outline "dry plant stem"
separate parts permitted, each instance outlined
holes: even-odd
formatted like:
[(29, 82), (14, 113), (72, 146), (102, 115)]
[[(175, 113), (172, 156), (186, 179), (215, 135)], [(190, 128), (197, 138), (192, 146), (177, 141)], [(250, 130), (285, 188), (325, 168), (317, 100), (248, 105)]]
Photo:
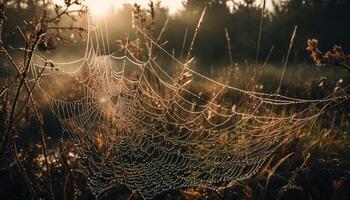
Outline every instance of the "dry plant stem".
[[(3, 87), (1, 92), (0, 93), (0, 97), (2, 96), (11, 85), (15, 83), (20, 76), (20, 71), (17, 65), (8, 52), (1, 44), (1, 50), (4, 54), (6, 58), (7, 58), (15, 69), (17, 73), (15, 78), (9, 83), (8, 83)], [(26, 57), (26, 53), (25, 51), (25, 55)], [(1, 43), (1, 39), (0, 41)]]
[(48, 30), (52, 29), (57, 30), (74, 30), (87, 32), (87, 30), (81, 27), (71, 26), (68, 27), (64, 26), (52, 26), (45, 28)]
[(11, 149), (15, 158), (15, 159), (20, 171), (21, 171), (25, 181), (26, 185), (30, 192), (33, 199), (37, 199), (37, 195), (35, 191), (32, 183), (29, 178), (27, 174), (27, 172), (20, 160), (18, 156), (18, 152), (15, 140), (13, 139), (15, 138), (11, 138), (12, 142)]
[(307, 163), (310, 157), (311, 157), (310, 153), (308, 153), (305, 158), (303, 162), (298, 168), (299, 169), (295, 170), (292, 176), (287, 184), (288, 185), (283, 186), (281, 190), (278, 193), (277, 200), (278, 198), (278, 200), (282, 198), (283, 192), (287, 189), (294, 183), (296, 178), (298, 175), (302, 170)]
[(167, 27), (169, 20), (170, 19), (167, 19), (164, 24), (162, 29), (159, 35), (158, 34), (157, 43), (159, 44), (162, 37)]
[[(11, 120), (7, 121), (5, 128), (4, 127), (5, 131), (3, 138), (1, 142), (2, 142), (0, 148), (0, 158), (1, 158), (7, 142), (8, 142), (9, 139), (8, 132), (11, 132), (8, 130), (10, 121)], [(2, 51), (6, 57), (10, 62), (16, 71), (17, 73), (16, 79), (13, 80), (13, 82), (17, 81), (17, 77), (18, 79), (21, 75), (21, 73), (17, 65), (10, 55), (8, 53), (4, 47), (2, 46), (1, 45)], [(16, 105), (14, 104), (17, 104), (17, 99), (18, 101), (20, 91), (17, 90), (17, 92), (15, 98), (16, 101), (13, 102), (12, 108), (10, 112), (11, 113), (9, 118), (8, 119), (12, 118), (14, 114), (14, 109), (13, 109)], [(8, 117), (8, 115), (5, 116)]]
[[(343, 102), (345, 101), (340, 101), (336, 99), (335, 102), (336, 102), (338, 107), (342, 110), (345, 115), (346, 119), (347, 117), (348, 122), (350, 122), (350, 117), (348, 113), (346, 103)], [(324, 86), (328, 91), (329, 92), (332, 94), (334, 94), (335, 93), (333, 89), (333, 88), (326, 84)], [(341, 88), (340, 91), (346, 98), (347, 99), (349, 100), (350, 98), (349, 96), (344, 89)]]
[(40, 132), (39, 130), (42, 145), (43, 149), (44, 159), (45, 159), (45, 163), (47, 170), (48, 182), (50, 194), (51, 199), (53, 200), (55, 199), (54, 197), (52, 183), (51, 168), (48, 161), (48, 156), (46, 140), (45, 138), (46, 138), (43, 126), (44, 125), (43, 120), (40, 116), (38, 111), (36, 107), (32, 98), (31, 96), (31, 103), (35, 113), (36, 117), (39, 122), (40, 126)]
[[(28, 97), (21, 109), (20, 109), (18, 115), (22, 111), (25, 106), (28, 99), (30, 99), (37, 118), (40, 123), (40, 130), (41, 138), (45, 160), (46, 165), (48, 173), (48, 182), (50, 191), (51, 199), (54, 199), (53, 194), (52, 187), (51, 172), (50, 167), (48, 163), (47, 156), (46, 143), (43, 128), (43, 123), (35, 106), (31, 94), (35, 86), (35, 83), (30, 91), (27, 84), (26, 79), (30, 64), (36, 45), (40, 41), (41, 36), (37, 33), (35, 40), (31, 49), (29, 52), (25, 51), (24, 56), (25, 68), (23, 73), (21, 73), (17, 65), (7, 51), (2, 46), (2, 49), (6, 56), (10, 61), (17, 72), (17, 77), (15, 80), (21, 76), (22, 76), (21, 80), (17, 89), (16, 93), (10, 114), (9, 120), (9, 124), (7, 126), (5, 130), (5, 138), (2, 144), (1, 148), (1, 152), (0, 156), (1, 156), (8, 141), (11, 136), (11, 132), (13, 124), (17, 116), (13, 115), (15, 114), (16, 106), (18, 102), (18, 98), (21, 91), (22, 86), (24, 85), (28, 92)], [(36, 196), (31, 183), (26, 173), (26, 169), (22, 166), (20, 161), (17, 155), (17, 150), (15, 142), (13, 140), (14, 155), (21, 171), (22, 171), (27, 184), (30, 189), (34, 198)], [(28, 47), (28, 41), (26, 41), (26, 50)], [(29, 60), (26, 59), (29, 53)], [(36, 84), (39, 79), (37, 77)], [(39, 73), (42, 74), (43, 70)], [(21, 32), (23, 36), (25, 35)]]
[(227, 44), (228, 52), (230, 61), (230, 65), (232, 66), (234, 65), (232, 53), (231, 39), (229, 33), (228, 29), (226, 27), (225, 29), (225, 33)]
[[(1, 103), (1, 105), (2, 107), (0, 111), (3, 113), (3, 118), (5, 119), (7, 118), (8, 102), (8, 95), (9, 97), (8, 93), (5, 92), (3, 97), (1, 99), (0, 97)], [(1, 130), (5, 130), (6, 126), (6, 121), (4, 121), (4, 122), (0, 124), (0, 126)]]
[(173, 59), (172, 60), (172, 69), (174, 69), (174, 74), (176, 72), (175, 69), (175, 65), (176, 61), (174, 60), (175, 56), (175, 52), (176, 54), (174, 47), (172, 50)]
[(63, 190), (63, 195), (64, 195), (63, 199), (66, 200), (67, 200), (67, 189), (69, 178), (71, 175), (71, 171), (68, 171), (68, 172), (65, 176)]
[(82, 10), (69, 10), (73, 4), (71, 4), (67, 6), (63, 11), (59, 13), (54, 17), (44, 22), (49, 23), (51, 23), (60, 18), (64, 15), (68, 15), (72, 13), (77, 13), (81, 11)]
[[(42, 36), (38, 34), (40, 33), (36, 33), (36, 35), (32, 45), (28, 54), (28, 59), (24, 61), (24, 68), (23, 72), (20, 72), (21, 76), (19, 84), (16, 90), (11, 109), (8, 121), (8, 125), (5, 130), (4, 135), (5, 133), (4, 138), (1, 144), (0, 151), (0, 158), (2, 157), (5, 149), (5, 147), (8, 142), (10, 138), (13, 126), (15, 113), (17, 106), (19, 98), (22, 88), (25, 84), (33, 54), (34, 54), (34, 51)], [(18, 70), (18, 67), (16, 68), (17, 65), (14, 62), (16, 70)]]
[(45, 134), (43, 128), (43, 121), (39, 114), (39, 113), (34, 103), (34, 101), (32, 97), (32, 93), (36, 85), (45, 69), (45, 68), (41, 70), (38, 77), (36, 78), (35, 82), (31, 88), (30, 89), (26, 81), (24, 82), (25, 90), (26, 88), (28, 94), (27, 98), (17, 113), (17, 114), (13, 119), (13, 121), (17, 121), (16, 120), (24, 108), (27, 104), (28, 100), (30, 100), (30, 101), (36, 117), (39, 123), (40, 127), (40, 132), (39, 130), (42, 145), (43, 147), (43, 151), (45, 162), (45, 164), (47, 168), (48, 178), (48, 182), (51, 198), (52, 199), (54, 199), (53, 191), (52, 186), (51, 170), (50, 166), (48, 162), (48, 156), (46, 144)]
[[(161, 30), (161, 31), (158, 36), (156, 42), (159, 44), (166, 29), (169, 21), (169, 19), (167, 19), (164, 24)], [(155, 50), (156, 50), (153, 46), (155, 44), (151, 43), (152, 47), (151, 52), (151, 54), (152, 58), (154, 54), (155, 56)]]
[(26, 100), (14, 119), (14, 122), (30, 99), (33, 110), (40, 127), (39, 129), (40, 137), (42, 145), (45, 163), (47, 169), (48, 183), (50, 194), (51, 199), (54, 199), (54, 197), (52, 185), (51, 168), (48, 161), (48, 154), (47, 149), (46, 138), (43, 126), (44, 126), (44, 123), (42, 117), (41, 117), (32, 97), (32, 93), (41, 76), (45, 69), (44, 67), (40, 72), (38, 77), (36, 78), (35, 82), (31, 88), (30, 89), (28, 85), (25, 81), (25, 87), (27, 91), (28, 95)]
[(205, 15), (207, 7), (206, 6), (203, 10), (203, 11), (200, 18), (193, 37), (187, 54), (186, 61), (184, 62), (188, 62), (190, 60), (191, 56), (194, 46), (196, 39), (201, 27), (204, 20)]
[[(147, 10), (147, 12), (150, 16), (150, 26), (149, 28), (150, 34), (153, 40), (156, 40), (155, 25), (155, 15), (154, 4), (152, 0), (150, 0), (148, 6), (149, 6), (149, 10)], [(151, 43), (146, 42), (146, 46), (148, 47), (149, 53), (149, 57), (153, 57), (154, 49), (154, 45), (151, 41)]]
[(264, 63), (262, 67), (265, 67), (268, 63), (270, 57), (275, 47), (274, 45), (273, 45), (270, 50), (267, 57), (266, 58)]
[[(183, 67), (179, 76), (176, 81), (177, 82), (179, 81), (185, 72), (187, 68), (187, 65), (192, 61), (191, 56), (192, 52), (196, 39), (201, 27), (204, 20), (205, 15), (207, 7), (205, 7), (202, 13), (197, 26), (194, 33), (186, 58), (184, 67)], [(185, 40), (184, 43), (185, 45)]]
[(248, 90), (253, 91), (255, 90), (255, 84), (257, 80), (258, 82), (258, 80), (267, 64), (268, 64), (268, 62), (271, 56), (274, 49), (274, 47), (273, 45), (270, 49), (268, 54), (262, 66), (258, 68), (256, 68), (255, 73), (254, 73), (252, 78), (251, 79), (251, 80), (248, 85)]
[(181, 54), (180, 58), (182, 59), (184, 57), (184, 53), (187, 39), (188, 32), (188, 28), (186, 28), (184, 38), (182, 44)]
[(280, 159), (271, 169), (266, 169), (267, 171), (267, 178), (266, 180), (264, 190), (265, 188), (265, 192), (266, 194), (269, 183), (270, 179), (275, 173), (279, 166), (280, 166), (287, 160), (289, 160), (287, 159), (295, 153), (293, 152)]
[[(5, 56), (10, 62), (16, 71), (17, 75), (16, 77), (19, 78), (21, 74), (20, 70), (17, 65), (13, 59), (9, 54), (6, 49), (2, 46), (1, 45), (1, 49)], [(16, 80), (15, 78), (14, 82)]]
[[(4, 113), (3, 114), (3, 119), (7, 119), (8, 114), (9, 96), (9, 92), (7, 92), (5, 91), (3, 95), (4, 96), (0, 96), (1, 105), (0, 112)], [(5, 84), (8, 84), (9, 74), (8, 75), (8, 71), (5, 67), (4, 80), (5, 78)], [(0, 130), (5, 130), (6, 126), (7, 126), (6, 121), (7, 120), (3, 120), (3, 123), (0, 123)]]
[(28, 84), (27, 83), (26, 81), (25, 84), (25, 88), (28, 94), (28, 95), (25, 100), (21, 107), (18, 109), (17, 113), (14, 117), (13, 120), (16, 121), (27, 104), (29, 100), (32, 101), (33, 101), (32, 97), (32, 93), (33, 93), (35, 87), (39, 81), (39, 80), (41, 76), (44, 71), (45, 68), (41, 70), (38, 77), (35, 80), (35, 81), (31, 87), (30, 88)]
[(279, 94), (280, 92), (284, 77), (285, 72), (288, 62), (292, 47), (293, 47), (297, 31), (298, 26), (295, 26), (294, 29), (293, 34), (292, 34), (289, 46), (287, 55), (285, 60), (284, 63), (283, 69), (280, 81), (278, 87), (276, 91), (276, 94)]
[[(4, 139), (2, 141), (0, 149), (0, 158), (4, 154), (5, 148), (7, 144), (10, 139), (13, 141), (11, 146), (12, 151), (20, 170), (24, 177), (26, 184), (30, 191), (33, 198), (36, 199), (37, 196), (34, 189), (32, 184), (18, 156), (16, 144), (12, 136), (13, 126), (16, 119), (23, 109), (29, 100), (30, 100), (32, 106), (36, 117), (39, 123), (40, 127), (40, 136), (45, 160), (45, 164), (47, 168), (48, 184), (51, 199), (54, 199), (52, 184), (51, 169), (48, 160), (48, 155), (46, 142), (46, 138), (43, 127), (43, 121), (34, 103), (32, 96), (31, 96), (35, 86), (44, 70), (41, 71), (31, 89), (27, 84), (26, 80), (30, 66), (31, 61), (33, 57), (35, 49), (44, 34), (39, 33), (40, 30), (36, 30), (35, 35), (33, 38), (30, 36), (26, 37), (20, 28), (17, 25), (17, 28), (20, 32), (25, 40), (25, 49), (23, 59), (23, 70), (21, 70), (3, 46), (2, 43), (2, 30), (4, 19), (5, 14), (4, 1), (2, 0), (0, 2), (0, 46), (2, 51), (15, 69), (17, 73), (16, 77), (11, 83), (4, 87), (1, 93), (1, 97), (5, 93), (8, 87), (9, 87), (19, 79), (20, 79), (13, 101), (10, 112), (8, 118), (7, 116), (8, 122), (4, 126), (5, 131), (4, 135)], [(23, 85), (28, 93), (27, 99), (26, 99), (24, 104), (18, 112), (17, 115), (15, 115), (18, 102), (19, 102), (19, 98)], [(68, 11), (69, 5), (66, 9), (59, 13), (53, 18), (46, 21), (46, 23), (52, 22), (58, 19), (65, 14), (69, 15), (69, 13), (77, 12), (78, 10)], [(84, 29), (77, 27), (49, 27), (49, 29), (59, 29), (80, 30), (84, 31)], [(32, 38), (34, 41), (30, 41)]]
[[(20, 76), (20, 71), (17, 65), (10, 55), (8, 51), (0, 44), (0, 47), (1, 51), (5, 54), (5, 56), (10, 62), (15, 69), (17, 74), (16, 73), (16, 77), (9, 83), (5, 84), (5, 85), (2, 89), (0, 93), (0, 98), (6, 92), (9, 87), (15, 83)], [(26, 53), (27, 46), (27, 42), (26, 44), (26, 48), (24, 50), (24, 60), (26, 60), (27, 51)], [(22, 35), (25, 40), (25, 37), (23, 33), (19, 27), (17, 26), (18, 29)], [(0, 43), (1, 43), (1, 37), (0, 39)]]
[[(275, 47), (276, 46), (272, 46), (270, 49), (268, 54), (263, 64), (264, 65), (262, 65), (260, 70), (263, 70), (265, 68), (269, 61), (273, 51)], [(261, 72), (256, 75), (260, 76), (261, 74)]]
[(0, 93), (0, 97), (2, 97), (8, 89), (8, 88), (14, 84), (17, 80), (19, 78), (19, 74), (18, 72), (16, 76), (11, 82), (7, 82), (3, 88), (2, 89)]
[[(50, 194), (51, 199), (54, 199), (52, 184), (51, 169), (51, 168), (48, 162), (48, 157), (45, 133), (43, 127), (44, 122), (39, 113), (35, 105), (34, 101), (32, 97), (32, 93), (41, 76), (45, 69), (44, 67), (40, 72), (33, 85), (30, 89), (25, 79), (25, 82), (24, 80), (25, 90), (26, 88), (28, 94), (27, 98), (20, 109), (19, 110), (17, 114), (13, 119), (14, 122), (18, 117), (24, 108), (27, 104), (28, 100), (30, 100), (33, 109), (36, 117), (39, 123), (40, 129), (39, 131), (42, 145), (43, 147), (43, 151), (45, 162), (46, 167), (47, 169), (48, 183)], [(28, 53), (27, 51), (24, 51), (24, 60), (26, 60)], [(25, 39), (25, 35), (19, 27), (18, 28), (24, 39)], [(28, 47), (28, 42), (26, 42), (26, 50)], [(16, 67), (16, 64), (12, 66)], [(15, 64), (14, 61), (13, 64)], [(31, 62), (27, 63), (30, 64), (30, 63)], [(48, 63), (44, 64), (47, 65), (47, 64)]]
[(259, 28), (259, 33), (257, 46), (256, 55), (256, 59), (255, 64), (257, 67), (259, 59), (259, 58), (261, 42), (262, 33), (263, 21), (265, 12), (266, 4), (266, 0), (263, 0), (263, 7), (261, 11), (260, 23)]

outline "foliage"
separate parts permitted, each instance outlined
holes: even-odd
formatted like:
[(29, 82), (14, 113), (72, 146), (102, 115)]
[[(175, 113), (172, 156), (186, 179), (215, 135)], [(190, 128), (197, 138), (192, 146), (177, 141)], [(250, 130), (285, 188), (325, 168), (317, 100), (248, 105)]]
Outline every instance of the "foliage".
[[(349, 199), (350, 178), (349, 137), (350, 124), (346, 116), (349, 102), (342, 102), (346, 109), (333, 109), (309, 129), (298, 130), (294, 139), (283, 144), (277, 153), (273, 155), (259, 174), (251, 180), (222, 190), (220, 194), (199, 188), (189, 188), (182, 190), (167, 192), (158, 196), (157, 199), (290, 199), (297, 197), (304, 199)], [(62, 140), (57, 145), (58, 135), (52, 122), (48, 121), (49, 117), (39, 113), (31, 99), (31, 88), (36, 85), (26, 85), (26, 78), (22, 73), (14, 72), (14, 76), (4, 77), (8, 80), (1, 89), (1, 144), (6, 146), (5, 156), (0, 155), (0, 199), (28, 198), (29, 193), (33, 198), (82, 199), (92, 198), (86, 187), (84, 178), (72, 171), (76, 165), (76, 158), (70, 141)], [(260, 17), (260, 9), (255, 0), (246, 0), (242, 3), (236, 4), (232, 12), (227, 8), (225, 1), (193, 0), (188, 1), (183, 12), (175, 16), (165, 35), (169, 42), (166, 48), (174, 48), (177, 54), (181, 54), (183, 36), (187, 28), (194, 34), (197, 21), (202, 12), (203, 7), (207, 6), (207, 11), (197, 44), (194, 48), (194, 56), (199, 60), (198, 65), (210, 65), (228, 58), (227, 45), (224, 28), (227, 28), (232, 42), (234, 58), (237, 61), (255, 57), (258, 24)], [(269, 13), (264, 16), (266, 23), (263, 30), (262, 54), (266, 55), (272, 44), (278, 49), (274, 53), (274, 59), (280, 59), (288, 47), (288, 40), (294, 25), (298, 24), (301, 30), (298, 34), (296, 44), (299, 60), (307, 59), (304, 53), (306, 38), (318, 37), (327, 45), (334, 42), (341, 44), (349, 44), (348, 14), (349, 1), (303, 1), (286, 1), (281, 5), (275, 5), (275, 13)], [(10, 59), (5, 48), (12, 46), (25, 46), (27, 51), (38, 45), (44, 51), (69, 42), (67, 35), (85, 32), (81, 27), (61, 22), (63, 15), (73, 21), (78, 20), (65, 15), (63, 8), (57, 8), (59, 12), (43, 15), (45, 7), (40, 8), (32, 1), (28, 1), (27, 8), (23, 9), (19, 1), (10, 1), (4, 30), (13, 30), (18, 24), (25, 34), (24, 38), (19, 31), (6, 31), (1, 47), (2, 58)], [(325, 54), (321, 53), (316, 40), (310, 40), (307, 49), (318, 66), (324, 66), (324, 64), (339, 65), (347, 68), (349, 64), (349, 57), (338, 45)], [(237, 79), (250, 80), (254, 66), (241, 64), (229, 65), (230, 74), (218, 75), (218, 79), (233, 81)], [(311, 98), (325, 93), (320, 88), (315, 88), (310, 92), (305, 91), (307, 81), (297, 84), (293, 75), (283, 87), (292, 95), (302, 94)], [(102, 199), (137, 199), (138, 195), (133, 193), (123, 186), (118, 186), (105, 193)], [(278, 78), (280, 71), (277, 67), (265, 71), (269, 76), (257, 76), (254, 86), (261, 84), (273, 91), (276, 86), (271, 81)], [(139, 14), (147, 16), (146, 24), (139, 24), (139, 28), (146, 27), (149, 32), (162, 30), (162, 26), (152, 23), (152, 12)], [(30, 58), (28, 54), (12, 64), (14, 68), (25, 70)], [(157, 23), (166, 21), (166, 11), (156, 7)], [(343, 88), (337, 79), (335, 84), (328, 87), (330, 93)], [(136, 40), (127, 42), (135, 46), (135, 52), (141, 49)], [(3, 143), (3, 137), (6, 133), (11, 136), (8, 142)], [(33, 13), (40, 13), (39, 17), (33, 17)], [(137, 9), (128, 7), (125, 12)], [(19, 106), (10, 107), (17, 101)], [(30, 23), (22, 25), (25, 19)], [(240, 83), (244, 88), (246, 80)], [(11, 70), (3, 68), (2, 64), (1, 71)], [(16, 101), (16, 90), (19, 96)], [(139, 17), (140, 23), (145, 22)], [(158, 28), (151, 28), (154, 24)], [(76, 1), (67, 1), (68, 4)], [(81, 15), (86, 11), (81, 10)], [(126, 41), (121, 41), (124, 46)], [(189, 47), (188, 40), (185, 44)], [(47, 65), (52, 65), (48, 60)], [(12, 82), (10, 78), (15, 78)]]

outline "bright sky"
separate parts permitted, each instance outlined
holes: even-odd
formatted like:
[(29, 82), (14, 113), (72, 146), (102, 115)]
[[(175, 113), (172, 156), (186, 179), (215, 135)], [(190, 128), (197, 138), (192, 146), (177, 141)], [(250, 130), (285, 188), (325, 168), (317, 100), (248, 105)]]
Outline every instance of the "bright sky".
[[(94, 15), (102, 15), (109, 11), (112, 7), (116, 9), (120, 8), (125, 4), (127, 3), (132, 4), (136, 3), (142, 6), (142, 7), (146, 7), (150, 4), (150, 0), (85, 0), (86, 4)], [(182, 1), (184, 0), (161, 0), (160, 2), (161, 6), (169, 9), (169, 13), (172, 14), (176, 13), (178, 10), (182, 9), (183, 6)], [(64, 6), (64, 0), (52, 0), (53, 3), (59, 5)], [(72, 8), (75, 9), (77, 8)]]
[[(150, 1), (148, 0), (86, 0), (86, 3), (89, 8), (94, 15), (102, 15), (112, 8), (121, 8), (123, 4), (129, 3), (132, 4), (136, 3), (144, 7), (147, 7)], [(183, 8), (183, 4), (181, 3), (185, 0), (160, 0), (161, 6), (169, 9), (169, 13), (172, 14), (176, 13), (179, 10)], [(64, 6), (64, 0), (52, 0), (53, 3)], [(268, 9), (272, 8), (272, 0), (267, 0), (267, 7)], [(256, 2), (260, 3), (259, 0)], [(263, 1), (264, 0), (260, 0), (262, 3)], [(236, 0), (239, 1), (241, 0)]]

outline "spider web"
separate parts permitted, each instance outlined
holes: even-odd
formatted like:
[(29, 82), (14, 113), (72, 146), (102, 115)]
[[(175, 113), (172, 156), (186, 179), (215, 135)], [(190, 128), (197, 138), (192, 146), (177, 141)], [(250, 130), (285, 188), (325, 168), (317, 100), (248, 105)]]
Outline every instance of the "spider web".
[[(125, 47), (122, 51), (111, 54), (109, 50), (106, 25), (100, 19), (96, 19), (96, 27), (89, 26), (86, 52), (84, 58), (68, 63), (52, 62), (53, 66), (47, 66), (48, 61), (41, 56), (36, 56), (32, 66), (33, 77), (41, 76), (38, 86), (47, 98), (52, 112), (59, 122), (65, 134), (69, 135), (78, 153), (78, 170), (84, 175), (93, 194), (97, 196), (117, 184), (124, 184), (133, 191), (139, 192), (144, 199), (151, 199), (161, 192), (173, 189), (195, 186), (209, 188), (216, 190), (231, 186), (240, 181), (245, 180), (257, 173), (265, 161), (283, 142), (292, 138), (295, 132), (320, 115), (321, 111), (313, 112), (311, 108), (334, 101), (336, 97), (330, 96), (321, 100), (306, 100), (287, 97), (279, 95), (245, 91), (213, 80), (189, 68), (188, 64), (183, 64), (154, 42), (145, 34), (145, 38), (161, 53), (176, 63), (170, 67), (162, 66), (160, 58), (150, 56), (144, 62), (137, 58), (129, 47)], [(56, 83), (65, 84), (65, 91), (71, 91), (64, 94), (55, 94), (55, 85), (52, 80), (56, 78)], [(198, 91), (195, 85), (209, 85), (212, 89), (208, 95)], [(283, 111), (291, 107), (297, 107), (302, 111), (290, 115)], [(79, 66), (75, 69), (70, 71), (63, 66)], [(41, 74), (41, 69), (52, 69)], [(50, 82), (44, 80), (50, 76)]]

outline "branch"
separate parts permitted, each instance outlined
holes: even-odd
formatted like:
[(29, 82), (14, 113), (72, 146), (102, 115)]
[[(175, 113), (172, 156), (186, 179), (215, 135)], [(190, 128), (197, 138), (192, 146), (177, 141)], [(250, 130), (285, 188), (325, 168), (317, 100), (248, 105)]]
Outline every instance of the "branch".
[[(24, 61), (24, 69), (23, 73), (20, 73), (21, 77), (20, 81), (15, 94), (13, 104), (12, 103), (9, 119), (8, 125), (5, 130), (3, 142), (1, 143), (0, 150), (0, 158), (2, 157), (5, 149), (5, 147), (9, 140), (12, 133), (12, 130), (14, 122), (15, 110), (16, 110), (20, 95), (23, 85), (25, 85), (26, 80), (28, 73), (31, 61), (32, 61), (33, 55), (36, 47), (39, 42), (45, 34), (42, 34), (39, 29), (39, 24), (36, 28), (36, 32), (34, 40), (32, 45), (28, 54), (28, 59)], [(15, 68), (18, 69), (18, 67), (14, 62)], [(30, 41), (29, 39), (28, 42)]]

